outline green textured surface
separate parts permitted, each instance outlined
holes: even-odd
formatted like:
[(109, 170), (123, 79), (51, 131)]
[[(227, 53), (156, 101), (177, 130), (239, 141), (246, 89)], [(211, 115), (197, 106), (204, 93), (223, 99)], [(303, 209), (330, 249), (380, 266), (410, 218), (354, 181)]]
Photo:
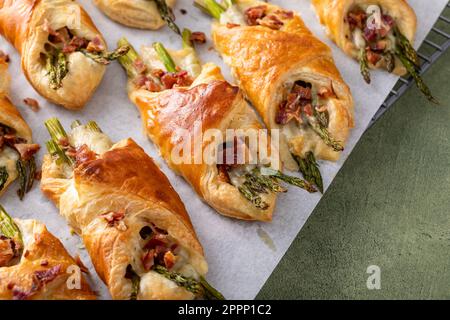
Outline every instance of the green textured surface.
[[(325, 195), (259, 294), (259, 299), (450, 299), (450, 58), (450, 50), (425, 74), (424, 79), (441, 103), (439, 107), (427, 103), (415, 87), (411, 88), (362, 138)], [(378, 265), (381, 269), (381, 290), (368, 290), (366, 286), (367, 277), (366, 270), (369, 265)]]

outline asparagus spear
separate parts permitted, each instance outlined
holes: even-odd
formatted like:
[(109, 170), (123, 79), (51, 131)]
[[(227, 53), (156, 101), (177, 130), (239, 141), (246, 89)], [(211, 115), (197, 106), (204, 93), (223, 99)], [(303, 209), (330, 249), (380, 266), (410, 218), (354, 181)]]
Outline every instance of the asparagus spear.
[(252, 203), (258, 208), (262, 210), (266, 210), (269, 206), (266, 202), (263, 202), (261, 197), (259, 193), (253, 189), (252, 185), (247, 181), (242, 184), (242, 185), (238, 187), (238, 189), (243, 196)]
[(420, 65), (417, 53), (407, 38), (400, 32), (398, 28), (395, 29), (395, 34), (398, 41), (397, 40), (397, 44), (400, 48), (400, 51), (402, 51), (407, 59), (413, 63), (416, 67), (419, 67)]
[(176, 65), (173, 60), (172, 58), (165, 48), (162, 43), (158, 42), (157, 42), (153, 44), (153, 46), (160, 60), (162, 61), (165, 66), (167, 71), (170, 72), (176, 72)]
[(4, 167), (0, 167), (0, 192), (4, 187), (8, 179), (9, 175), (7, 171), (6, 167), (2, 166)]
[(137, 77), (138, 73), (135, 67), (135, 63), (138, 58), (139, 60), (139, 56), (137, 52), (134, 48), (128, 41), (126, 38), (121, 38), (118, 42), (118, 46), (127, 46), (129, 47), (129, 51), (124, 55), (118, 58), (118, 61), (127, 72), (128, 76), (133, 79)]
[(73, 165), (74, 161), (71, 157), (67, 156), (65, 152), (58, 143), (63, 139), (67, 139), (68, 138), (67, 134), (61, 124), (57, 118), (51, 118), (44, 123), (51, 137), (51, 140), (46, 142), (46, 146), (49, 152), (52, 156), (56, 156), (58, 159), (58, 164), (65, 163), (69, 165)]
[(292, 185), (302, 188), (311, 193), (313, 193), (317, 191), (310, 183), (302, 179), (284, 174), (280, 171), (265, 167), (261, 170), (261, 171), (263, 175), (267, 175), (274, 178), (278, 179)]
[(156, 4), (162, 18), (173, 31), (178, 34), (181, 35), (180, 28), (176, 25), (175, 21), (175, 17), (172, 10), (167, 4), (165, 0), (153, 0)]
[(370, 84), (371, 82), (370, 73), (369, 69), (368, 64), (366, 53), (364, 48), (361, 48), (360, 51), (359, 60), (361, 73), (366, 83)]
[(194, 48), (194, 45), (192, 41), (191, 42), (191, 37), (192, 33), (189, 29), (185, 28), (182, 33), (182, 42), (183, 48)]
[(294, 156), (294, 157), (298, 164), (301, 172), (305, 180), (316, 186), (321, 193), (323, 193), (323, 180), (315, 158), (313, 152), (308, 152), (304, 158), (298, 156)]
[(130, 296), (130, 300), (137, 300), (137, 297), (139, 293), (140, 283), (140, 278), (138, 274), (134, 271), (131, 265), (128, 265), (127, 269), (126, 270), (125, 278), (130, 279), (132, 283), (132, 290)]
[(74, 120), (76, 121), (73, 121), (71, 125), (71, 129), (73, 129), (82, 125), (82, 123), (78, 120)]
[(14, 221), (8, 214), (2, 206), (0, 204), (0, 234), (6, 237), (15, 241), (16, 247), (16, 248), (23, 249), (23, 243), (22, 236), (20, 230)]
[(119, 58), (127, 54), (127, 53), (130, 49), (131, 48), (125, 45), (124, 46), (120, 46), (115, 50), (111, 52), (90, 52), (84, 49), (80, 51), (84, 54), (84, 55), (91, 59), (100, 64), (107, 65), (111, 63), (111, 61), (117, 60)]
[(430, 90), (421, 77), (417, 71), (413, 63), (407, 57), (403, 51), (397, 50), (396, 53), (397, 56), (400, 60), (407, 70), (411, 75), (415, 81), (416, 84), (419, 89), (431, 103), (439, 104), (438, 99), (434, 98)]
[(389, 73), (392, 73), (395, 68), (395, 55), (390, 52), (388, 52), (384, 57), (386, 61), (386, 68)]
[(194, 2), (194, 6), (198, 7), (200, 9), (204, 12), (208, 14), (215, 19), (220, 20), (220, 18), (221, 14), (225, 12), (225, 9), (218, 3), (214, 0), (195, 0)]
[(331, 137), (329, 132), (327, 128), (320, 123), (319, 120), (314, 117), (307, 117), (308, 121), (308, 123), (310, 126), (319, 136), (325, 143), (336, 151), (341, 151), (345, 150), (341, 143), (335, 140)]
[(46, 64), (47, 74), (49, 78), (50, 87), (54, 90), (56, 90), (62, 87), (62, 80), (65, 78), (69, 71), (68, 66), (68, 62), (64, 53), (58, 50), (52, 54), (48, 53), (46, 56)]
[(91, 120), (92, 121), (89, 121), (86, 125), (87, 128), (93, 131), (101, 133), (102, 131), (101, 129), (96, 122)]
[(26, 161), (19, 159), (16, 163), (16, 167), (18, 172), (19, 178), (19, 188), (17, 192), (20, 200), (23, 200), (24, 195), (31, 190), (34, 182), (34, 178), (36, 170), (36, 165), (34, 157)]
[(181, 274), (175, 272), (171, 272), (165, 267), (157, 264), (153, 270), (158, 273), (170, 280), (174, 282), (179, 286), (182, 287), (196, 295), (201, 295), (208, 299), (212, 299), (223, 300), (225, 299), (222, 294), (221, 294), (208, 283), (203, 277), (198, 281), (194, 279), (186, 277)]

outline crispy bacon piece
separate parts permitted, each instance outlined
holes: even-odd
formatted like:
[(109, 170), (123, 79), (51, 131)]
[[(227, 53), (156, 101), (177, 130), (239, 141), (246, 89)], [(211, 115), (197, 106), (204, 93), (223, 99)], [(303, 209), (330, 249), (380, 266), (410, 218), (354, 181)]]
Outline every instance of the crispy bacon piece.
[(63, 49), (62, 48), (63, 53), (72, 53), (81, 49), (88, 47), (89, 43), (90, 42), (86, 39), (75, 36), (67, 43), (65, 43)]
[(312, 96), (312, 91), (310, 87), (305, 87), (298, 84), (295, 84), (291, 92), (291, 93), (296, 94), (298, 95), (300, 99), (304, 99), (311, 100)]
[(205, 33), (201, 32), (192, 32), (190, 39), (193, 42), (199, 43), (203, 44), (206, 43), (206, 37)]
[(161, 81), (165, 88), (166, 89), (172, 89), (175, 85), (178, 86), (189, 86), (192, 82), (192, 80), (188, 73), (188, 72), (183, 70), (175, 73), (168, 72), (164, 74), (161, 78)]
[(155, 254), (155, 250), (153, 249), (152, 249), (145, 251), (141, 259), (145, 270), (148, 271), (154, 266)]
[(89, 42), (86, 48), (87, 51), (96, 53), (104, 51), (105, 49), (104, 44), (103, 46), (102, 41), (98, 35), (97, 35)]
[(47, 270), (39, 270), (34, 272), (34, 276), (36, 280), (39, 287), (44, 285), (52, 281), (60, 274), (61, 270), (61, 265), (57, 265)]
[(381, 59), (383, 57), (379, 54), (371, 50), (369, 46), (366, 50), (367, 59), (372, 65), (376, 65)]
[(15, 149), (18, 151), (22, 160), (26, 161), (30, 160), (33, 156), (33, 155), (39, 151), (40, 147), (38, 144), (33, 144), (21, 143), (17, 143), (19, 144), (14, 144)]
[(90, 149), (86, 144), (84, 144), (76, 149), (75, 154), (76, 164), (77, 166), (88, 161), (94, 160), (97, 159), (97, 154), (91, 150)]
[(258, 20), (262, 19), (266, 14), (267, 6), (265, 5), (262, 5), (253, 7), (247, 9), (244, 14), (246, 21), (248, 25), (253, 26), (258, 25)]
[(164, 265), (165, 263), (166, 268), (170, 269), (175, 265), (176, 259), (175, 255), (170, 251), (166, 251), (168, 252), (165, 252), (163, 260), (164, 260)]
[(305, 114), (307, 114), (309, 116), (313, 116), (313, 112), (311, 103), (309, 103), (304, 106), (304, 110)]
[(267, 27), (271, 29), (278, 30), (282, 28), (284, 24), (277, 16), (273, 15), (268, 15), (261, 19), (259, 19), (257, 20), (257, 24)]
[(279, 16), (283, 19), (293, 19), (294, 17), (294, 12), (292, 11), (278, 10), (274, 12), (276, 13), (275, 14)]
[(350, 30), (352, 31), (357, 28), (361, 29), (362, 30), (364, 29), (364, 25), (367, 19), (367, 15), (364, 11), (360, 10), (356, 10), (348, 13), (347, 18), (348, 24), (349, 22)]
[(138, 58), (133, 63), (133, 65), (136, 70), (138, 74), (143, 74), (147, 71), (147, 67), (142, 59)]
[(106, 220), (109, 227), (116, 227), (117, 229), (121, 231), (125, 231), (127, 228), (123, 220), (125, 217), (125, 210), (122, 211), (110, 212), (102, 214), (101, 216)]
[(36, 100), (32, 98), (26, 98), (22, 101), (28, 106), (35, 112), (39, 111), (40, 107), (39, 102)]
[(230, 29), (233, 28), (238, 27), (241, 25), (239, 24), (232, 23), (228, 23), (227, 22), (226, 27)]

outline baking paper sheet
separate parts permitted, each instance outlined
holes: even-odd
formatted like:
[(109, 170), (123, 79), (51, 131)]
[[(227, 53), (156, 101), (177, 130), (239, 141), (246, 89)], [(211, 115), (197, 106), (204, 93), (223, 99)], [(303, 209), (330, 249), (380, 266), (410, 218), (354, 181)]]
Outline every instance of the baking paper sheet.
[[(59, 117), (67, 128), (75, 118), (85, 122), (91, 119), (96, 120), (104, 131), (115, 141), (132, 136), (156, 160), (184, 201), (205, 251), (209, 266), (208, 280), (229, 299), (253, 299), (272, 272), (321, 198), (319, 194), (312, 195), (291, 186), (289, 193), (280, 195), (272, 223), (243, 222), (223, 217), (202, 202), (184, 180), (173, 173), (158, 155), (158, 151), (143, 134), (139, 113), (127, 98), (125, 87), (126, 81), (125, 73), (117, 62), (109, 66), (103, 81), (90, 103), (80, 112), (72, 112), (48, 103), (35, 92), (26, 80), (20, 69), (20, 59), (17, 53), (4, 39), (0, 39), (0, 49), (11, 55), (10, 71), (12, 75), (12, 101), (17, 105), (33, 131), (34, 140), (42, 146), (49, 137), (42, 122), (53, 116)], [(384, 72), (372, 72), (372, 86), (366, 85), (360, 76), (358, 64), (347, 57), (326, 37), (309, 0), (272, 0), (274, 4), (299, 12), (307, 25), (319, 38), (332, 47), (336, 64), (352, 91), (355, 103), (355, 127), (340, 161), (336, 163), (320, 162), (325, 184), (329, 185), (367, 127), (371, 119), (397, 81), (397, 77)], [(89, 258), (78, 237), (70, 234), (70, 230), (63, 218), (59, 216), (58, 211), (41, 193), (37, 184), (21, 203), (16, 195), (17, 184), (13, 184), (0, 201), (13, 217), (38, 219), (46, 223), (50, 231), (61, 239), (72, 254), (80, 254), (82, 260), (91, 270), (91, 281), (100, 298), (109, 299), (108, 291), (96, 275)], [(124, 27), (106, 18), (93, 4), (91, 0), (79, 0), (113, 48), (120, 36), (126, 36), (137, 49), (143, 44), (150, 44), (155, 41), (161, 41), (168, 47), (177, 48), (181, 47), (180, 39), (167, 28), (160, 31), (142, 31)], [(446, 4), (448, 0), (409, 0), (418, 17), (418, 27), (416, 47), (422, 42)], [(209, 35), (210, 19), (192, 6), (192, 0), (179, 0), (174, 11), (180, 27), (188, 27), (194, 31), (202, 31)], [(230, 81), (229, 70), (211, 48), (212, 44), (209, 40), (206, 45), (198, 46), (203, 62), (212, 61), (222, 66), (224, 73)], [(23, 99), (29, 97), (35, 98), (41, 103), (41, 110), (36, 113), (24, 106)], [(38, 156), (40, 162), (45, 151), (41, 150)], [(186, 9), (188, 14), (182, 15), (179, 9)]]

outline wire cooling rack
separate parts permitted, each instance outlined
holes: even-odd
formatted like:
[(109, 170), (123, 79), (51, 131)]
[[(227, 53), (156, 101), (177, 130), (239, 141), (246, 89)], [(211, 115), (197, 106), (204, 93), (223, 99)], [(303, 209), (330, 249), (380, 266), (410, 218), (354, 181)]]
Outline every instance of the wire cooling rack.
[[(427, 36), (422, 45), (418, 51), (418, 55), (421, 61), (421, 67), (420, 74), (425, 73), (429, 68), (450, 46), (450, 1), (446, 6), (433, 27), (431, 32)], [(410, 77), (401, 77), (392, 90), (382, 105), (373, 118), (369, 126), (370, 127), (400, 98), (411, 85), (414, 85), (414, 80)]]

